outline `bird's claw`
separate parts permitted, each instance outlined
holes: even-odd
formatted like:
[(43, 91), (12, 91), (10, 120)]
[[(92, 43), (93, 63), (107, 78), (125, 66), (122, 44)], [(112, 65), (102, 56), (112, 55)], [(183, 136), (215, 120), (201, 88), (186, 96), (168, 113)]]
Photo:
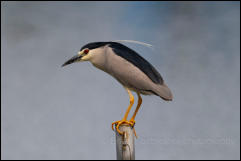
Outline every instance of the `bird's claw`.
[(120, 121), (116, 121), (112, 123), (112, 129), (114, 132), (114, 124), (116, 127), (117, 132), (121, 135), (123, 135), (123, 132), (120, 131), (119, 128), (120, 125), (124, 124), (131, 125), (129, 126), (134, 127), (135, 123), (135, 120), (129, 120), (131, 121), (123, 120), (118, 120)]

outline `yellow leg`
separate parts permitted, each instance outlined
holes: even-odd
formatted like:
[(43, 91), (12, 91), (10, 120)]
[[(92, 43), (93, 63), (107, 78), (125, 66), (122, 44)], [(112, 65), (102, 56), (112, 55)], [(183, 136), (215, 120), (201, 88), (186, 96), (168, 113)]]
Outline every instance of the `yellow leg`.
[(132, 126), (134, 126), (134, 123), (129, 121), (127, 121), (127, 118), (132, 106), (133, 106), (134, 102), (134, 97), (131, 92), (127, 87), (126, 89), (129, 95), (130, 101), (130, 103), (125, 114), (123, 119), (118, 121), (113, 122), (112, 125), (112, 130), (114, 130), (114, 125), (116, 125), (116, 129), (118, 133), (122, 135), (124, 133), (119, 130), (119, 126), (122, 124), (128, 124)]
[(142, 103), (142, 99), (140, 93), (137, 93), (138, 97), (138, 104), (132, 117), (130, 121), (131, 122), (135, 123), (135, 118), (138, 111)]
[[(134, 126), (135, 124), (135, 118), (138, 111), (142, 103), (142, 99), (140, 93), (137, 93), (138, 97), (138, 103), (134, 113), (130, 120), (130, 121)], [(136, 137), (137, 138), (138, 138), (136, 132), (134, 128), (134, 133)]]

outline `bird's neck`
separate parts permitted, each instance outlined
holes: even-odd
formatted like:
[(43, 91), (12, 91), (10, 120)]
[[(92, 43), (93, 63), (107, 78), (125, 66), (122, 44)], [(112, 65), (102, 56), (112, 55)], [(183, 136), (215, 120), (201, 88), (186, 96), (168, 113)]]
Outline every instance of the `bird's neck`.
[(106, 61), (107, 55), (106, 57), (106, 52), (102, 50), (106, 50), (103, 48), (99, 49), (96, 49), (93, 53), (93, 55), (89, 61), (96, 67), (101, 70), (106, 71)]

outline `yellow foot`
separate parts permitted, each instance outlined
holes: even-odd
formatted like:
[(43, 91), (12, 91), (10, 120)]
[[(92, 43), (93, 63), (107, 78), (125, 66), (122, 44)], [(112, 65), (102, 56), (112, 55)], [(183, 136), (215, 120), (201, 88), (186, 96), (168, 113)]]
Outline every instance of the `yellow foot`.
[(116, 125), (116, 129), (119, 134), (122, 135), (123, 135), (123, 131), (122, 133), (119, 129), (119, 126), (122, 124), (126, 124), (131, 126), (134, 127), (135, 121), (134, 121), (120, 120), (118, 121), (116, 121), (112, 123), (112, 130), (114, 130), (114, 125)]

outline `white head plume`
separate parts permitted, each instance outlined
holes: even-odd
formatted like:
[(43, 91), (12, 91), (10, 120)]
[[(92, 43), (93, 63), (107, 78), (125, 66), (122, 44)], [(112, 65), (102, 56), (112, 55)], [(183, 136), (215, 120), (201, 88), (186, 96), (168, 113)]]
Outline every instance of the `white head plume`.
[(153, 49), (153, 46), (150, 44), (138, 41), (132, 40), (116, 40), (111, 42), (122, 42), (133, 43), (142, 45), (147, 47)]

